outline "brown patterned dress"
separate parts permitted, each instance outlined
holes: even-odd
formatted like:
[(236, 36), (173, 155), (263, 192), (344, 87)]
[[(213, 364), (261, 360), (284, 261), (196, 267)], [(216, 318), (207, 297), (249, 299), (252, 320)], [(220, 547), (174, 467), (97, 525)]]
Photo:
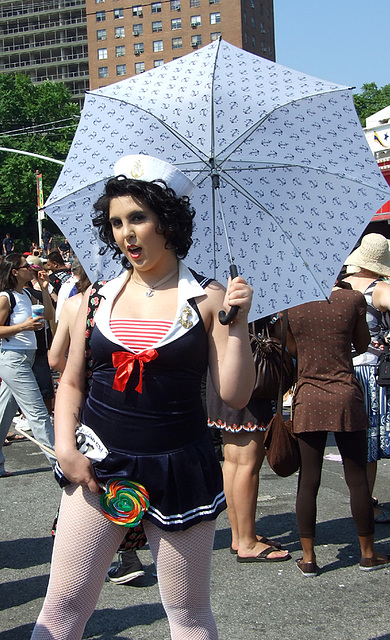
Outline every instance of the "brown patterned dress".
[(325, 301), (310, 302), (290, 309), (288, 313), (291, 331), (296, 341), (298, 358), (298, 380), (292, 404), (293, 414), (293, 428), (296, 433), (320, 431), (356, 431), (369, 428), (361, 386), (355, 377), (351, 359), (351, 344), (360, 344), (365, 328), (360, 318), (366, 314), (366, 303), (362, 294), (358, 291), (339, 289), (332, 292), (329, 303)]

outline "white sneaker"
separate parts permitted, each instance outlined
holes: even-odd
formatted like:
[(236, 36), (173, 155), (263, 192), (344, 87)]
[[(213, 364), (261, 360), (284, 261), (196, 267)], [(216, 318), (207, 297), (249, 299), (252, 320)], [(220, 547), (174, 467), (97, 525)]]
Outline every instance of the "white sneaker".
[(28, 421), (24, 415), (19, 415), (14, 418), (13, 421), (14, 426), (23, 431), (31, 431)]

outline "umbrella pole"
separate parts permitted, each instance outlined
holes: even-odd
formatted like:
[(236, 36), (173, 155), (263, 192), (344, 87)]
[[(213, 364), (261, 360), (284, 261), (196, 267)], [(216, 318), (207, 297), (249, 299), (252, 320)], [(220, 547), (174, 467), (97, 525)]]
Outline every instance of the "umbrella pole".
[[(211, 174), (213, 188), (218, 197), (219, 208), (221, 213), (229, 255), (230, 263), (229, 269), (231, 278), (232, 280), (238, 276), (238, 270), (231, 253), (224, 214), (219, 190), (220, 182), (220, 178), (214, 166), (213, 166)], [(227, 314), (224, 310), (220, 311), (218, 315), (219, 320), (222, 325), (228, 325), (234, 320), (239, 310), (239, 306), (235, 305), (230, 308)]]

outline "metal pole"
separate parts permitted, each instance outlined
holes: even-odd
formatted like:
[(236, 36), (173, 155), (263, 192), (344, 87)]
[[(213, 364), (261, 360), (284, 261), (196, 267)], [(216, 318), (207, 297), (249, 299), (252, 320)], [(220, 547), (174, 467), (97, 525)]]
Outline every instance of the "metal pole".
[(38, 233), (38, 246), (41, 247), (42, 245), (42, 224), (41, 213), (43, 210), (43, 202), (42, 179), (42, 174), (37, 169), (35, 173), (36, 177), (37, 199), (37, 211)]

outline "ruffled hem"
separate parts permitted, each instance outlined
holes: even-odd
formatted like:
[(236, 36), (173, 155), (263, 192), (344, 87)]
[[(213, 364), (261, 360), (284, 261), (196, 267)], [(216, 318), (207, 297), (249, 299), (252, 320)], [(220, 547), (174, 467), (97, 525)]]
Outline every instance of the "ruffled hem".
[(257, 431), (261, 431), (266, 432), (267, 426), (262, 424), (260, 425), (256, 423), (252, 424), (250, 421), (244, 424), (235, 424), (237, 423), (228, 424), (226, 421), (220, 420), (215, 421), (209, 418), (208, 421), (208, 427), (215, 428), (233, 433), (237, 433), (241, 431), (253, 432)]

